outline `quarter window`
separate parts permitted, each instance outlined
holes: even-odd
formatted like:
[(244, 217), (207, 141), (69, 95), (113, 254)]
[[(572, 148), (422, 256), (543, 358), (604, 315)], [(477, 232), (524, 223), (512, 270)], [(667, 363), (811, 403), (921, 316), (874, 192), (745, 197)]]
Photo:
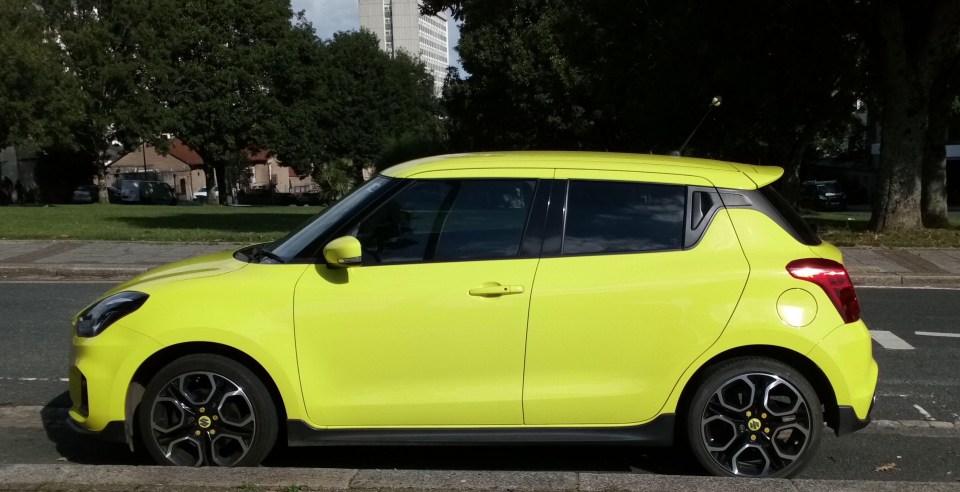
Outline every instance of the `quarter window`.
[(611, 181), (570, 181), (568, 192), (567, 207), (562, 254), (622, 253), (680, 249), (682, 244), (685, 203), (685, 190), (683, 186)]
[(490, 180), (418, 180), (400, 192), (359, 224), (355, 232), (364, 252), (364, 264), (374, 264), (504, 258), (517, 257), (537, 184), (535, 180)]

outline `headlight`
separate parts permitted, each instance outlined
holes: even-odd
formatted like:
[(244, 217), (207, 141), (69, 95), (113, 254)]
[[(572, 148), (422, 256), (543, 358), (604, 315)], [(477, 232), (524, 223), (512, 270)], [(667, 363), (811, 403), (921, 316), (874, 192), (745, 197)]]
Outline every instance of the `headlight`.
[(135, 311), (142, 306), (149, 296), (143, 293), (131, 291), (126, 291), (110, 296), (91, 306), (82, 312), (78, 318), (76, 328), (76, 336), (81, 337), (92, 337), (96, 336), (113, 323), (125, 316)]

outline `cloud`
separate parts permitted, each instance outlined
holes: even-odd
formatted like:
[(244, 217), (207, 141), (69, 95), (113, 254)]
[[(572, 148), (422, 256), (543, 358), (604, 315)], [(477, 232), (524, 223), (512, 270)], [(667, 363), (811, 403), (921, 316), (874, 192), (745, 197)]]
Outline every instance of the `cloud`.
[(292, 7), (295, 12), (303, 10), (308, 21), (312, 23), (319, 38), (330, 39), (336, 31), (359, 30), (359, 8), (357, 0), (292, 0)]

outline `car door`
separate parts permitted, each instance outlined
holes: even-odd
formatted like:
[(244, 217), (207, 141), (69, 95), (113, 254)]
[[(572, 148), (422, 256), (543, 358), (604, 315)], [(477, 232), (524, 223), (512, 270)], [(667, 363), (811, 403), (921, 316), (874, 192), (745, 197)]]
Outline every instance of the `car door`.
[[(328, 426), (436, 426), (521, 425), (524, 343), (530, 292), (539, 252), (524, 242), (525, 233), (539, 247), (535, 223), (542, 223), (547, 197), (536, 198), (539, 180), (531, 178), (510, 179), (415, 179), (343, 232), (359, 239), (363, 252), (363, 266), (339, 269), (320, 264), (306, 270), (295, 291), (296, 344), (306, 409), (313, 424)], [(531, 220), (537, 199), (540, 216)]]
[[(588, 181), (575, 171), (558, 171), (557, 178), (567, 177), (564, 209), (548, 222), (543, 258), (538, 268), (531, 305), (528, 331), (524, 396), (525, 424), (537, 425), (604, 424), (640, 423), (656, 416), (685, 369), (719, 337), (737, 303), (747, 279), (748, 266), (730, 222), (722, 208), (716, 207), (710, 216), (691, 221), (687, 205), (688, 185), (710, 187), (709, 181), (694, 177), (625, 172), (592, 172)], [(711, 221), (697, 244), (685, 247), (686, 228), (703, 227), (702, 220)]]

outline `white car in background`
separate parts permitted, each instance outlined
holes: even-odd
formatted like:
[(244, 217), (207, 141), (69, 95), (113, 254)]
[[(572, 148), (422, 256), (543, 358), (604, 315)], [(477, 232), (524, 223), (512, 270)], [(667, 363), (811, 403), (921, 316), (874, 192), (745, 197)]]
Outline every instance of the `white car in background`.
[[(207, 187), (200, 187), (194, 194), (194, 200), (203, 202), (204, 200), (205, 202), (208, 195), (208, 191)], [(218, 187), (214, 186), (212, 190), (214, 198), (218, 198)]]

